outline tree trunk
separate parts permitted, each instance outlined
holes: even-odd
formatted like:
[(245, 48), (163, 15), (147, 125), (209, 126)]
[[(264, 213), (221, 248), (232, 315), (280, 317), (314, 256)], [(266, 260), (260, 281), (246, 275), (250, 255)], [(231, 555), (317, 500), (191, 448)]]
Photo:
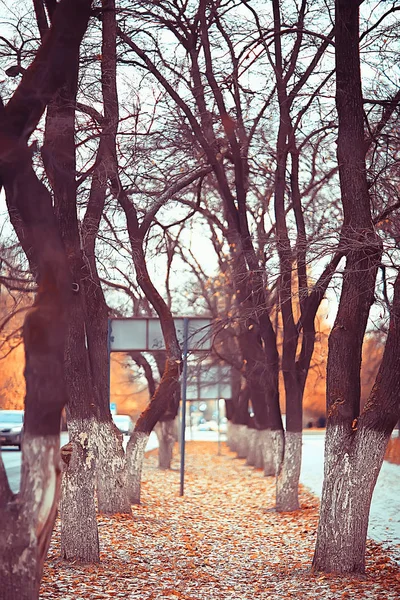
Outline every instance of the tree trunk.
[(248, 443), (248, 447), (246, 465), (255, 466), (256, 458), (257, 433), (256, 429), (249, 427), (247, 430)]
[(72, 285), (66, 256), (53, 210), (52, 199), (47, 189), (38, 179), (32, 168), (32, 152), (27, 146), (27, 140), (39, 121), (50, 99), (65, 82), (67, 72), (76, 67), (81, 39), (86, 29), (90, 12), (90, 1), (84, 0), (79, 2), (62, 0), (56, 7), (54, 24), (40, 47), (32, 64), (25, 72), (19, 85), (6, 107), (0, 105), (0, 173), (11, 221), (17, 224), (16, 232), (31, 264), (38, 283), (38, 292), (33, 306), (26, 316), (23, 328), (26, 392), (20, 492), (14, 497), (9, 487), (3, 464), (0, 458), (0, 521), (3, 526), (3, 542), (0, 552), (0, 597), (4, 600), (37, 600), (42, 572), (56, 515), (60, 486), (59, 439), (61, 412), (67, 398), (64, 367), (64, 355), (67, 326), (67, 315), (72, 295)]
[(0, 600), (33, 600), (38, 598), (42, 570), (56, 514), (60, 483), (59, 435), (43, 436), (35, 436), (25, 433), (23, 443), (23, 469), (20, 494), (15, 495), (9, 494), (10, 503), (5, 507), (3, 503), (5, 499), (4, 490), (0, 504), (0, 526), (2, 534), (2, 542), (0, 546)]
[(238, 381), (234, 381), (233, 389), (236, 390), (236, 395), (232, 397), (232, 401), (234, 404), (234, 410), (231, 427), (230, 426), (231, 434), (231, 451), (238, 452), (242, 437), (242, 433), (247, 427), (249, 420), (249, 404), (250, 394), (248, 385), (246, 384), (244, 388), (240, 389)]
[(116, 431), (111, 416), (109, 402), (109, 377), (108, 320), (109, 312), (99, 278), (96, 259), (96, 240), (101, 219), (103, 215), (105, 199), (109, 182), (114, 180), (114, 175), (117, 168), (115, 163), (117, 154), (116, 141), (119, 120), (116, 75), (116, 13), (114, 0), (102, 0), (102, 26), (101, 77), (104, 117), (95, 167), (93, 174), (88, 204), (82, 226), (82, 240), (84, 251), (86, 276), (83, 282), (85, 321), (90, 369), (96, 401), (98, 424), (100, 436), (98, 440), (97, 485), (98, 509), (100, 513), (111, 514), (125, 513), (130, 514), (130, 506), (125, 489), (122, 484), (126, 477), (122, 439)]
[(371, 305), (374, 301), (376, 274), (382, 251), (371, 217), (371, 203), (366, 172), (365, 156), (366, 150), (359, 50), (359, 2), (355, 0), (336, 0), (335, 30), (336, 80), (336, 101), (339, 121), (338, 136), (338, 160), (344, 219), (341, 243), (347, 258), (339, 306), (334, 326), (329, 337), (327, 377), (327, 424), (325, 454), (325, 473), (316, 546), (313, 564), (314, 569), (340, 573), (365, 572), (365, 550), (369, 511), (372, 494), (383, 458), (386, 444), (400, 412), (400, 277), (396, 279), (389, 329), (382, 362), (367, 404), (360, 416), (360, 372), (363, 341)]
[(298, 491), (301, 467), (302, 453), (302, 432), (295, 432), (286, 431), (284, 437), (284, 449), (283, 462), (277, 478), (276, 487), (276, 507), (277, 511), (293, 511), (299, 509)]
[(68, 334), (66, 339), (65, 356), (66, 380), (69, 398), (66, 408), (68, 429), (71, 445), (71, 458), (63, 472), (61, 507), (61, 550), (63, 558), (87, 562), (99, 562), (99, 550), (94, 489), (95, 483), (95, 470), (98, 453), (96, 448), (97, 440), (95, 423), (96, 409), (94, 393), (85, 343), (85, 331), (82, 310), (79, 296), (75, 295), (68, 314)]
[(237, 458), (241, 459), (245, 459), (247, 457), (249, 446), (249, 440), (248, 429), (247, 425), (237, 425), (237, 445), (236, 450), (237, 454)]
[(263, 469), (264, 467), (263, 449), (262, 438), (262, 432), (258, 430), (256, 430), (255, 451), (255, 458), (254, 467), (257, 469)]
[[(159, 317), (165, 345), (165, 353), (166, 357), (165, 366), (161, 380), (149, 404), (140, 416), (136, 423), (134, 432), (128, 443), (129, 451), (127, 455), (128, 467), (128, 488), (130, 501), (136, 503), (140, 502), (140, 480), (144, 454), (143, 439), (148, 437), (158, 421), (164, 418), (175, 418), (179, 409), (180, 391), (180, 378), (182, 359), (180, 348), (171, 311), (152, 282), (148, 271), (144, 248), (144, 237), (152, 220), (148, 219), (139, 226), (138, 216), (135, 207), (123, 189), (116, 175), (114, 185), (118, 186), (118, 200), (125, 214), (131, 249), (136, 271), (137, 281), (148, 300), (156, 311)], [(135, 479), (130, 481), (131, 476)]]
[(150, 435), (141, 431), (134, 431), (134, 432), (128, 442), (126, 451), (127, 467), (127, 491), (129, 500), (133, 504), (140, 504), (141, 488), (141, 480), (143, 465), (145, 450)]
[[(87, 226), (83, 229), (84, 251), (87, 263), (83, 261), (77, 214), (75, 142), (75, 108), (78, 73), (78, 63), (69, 74), (68, 81), (48, 106), (46, 118), (45, 141), (42, 152), (47, 174), (53, 188), (55, 209), (76, 288), (75, 300), (70, 317), (70, 333), (68, 337), (70, 346), (66, 350), (67, 378), (70, 392), (69, 413), (76, 424), (95, 415), (99, 421), (97, 441), (98, 495), (99, 512), (131, 512), (123, 485), (125, 464), (122, 443), (113, 426), (110, 413), (108, 391), (109, 367), (107, 337), (108, 312), (97, 271), (94, 253), (95, 240), (103, 208), (107, 177), (107, 153), (105, 149), (112, 119), (107, 111), (107, 125), (104, 125), (91, 187), (91, 191), (84, 222), (90, 221), (89, 232)], [(107, 77), (110, 77), (109, 54), (113, 55), (112, 44), (105, 44), (104, 38), (109, 38), (107, 29), (116, 17), (107, 11), (103, 19), (103, 36), (102, 69), (107, 62)], [(87, 476), (76, 475), (92, 489), (92, 484)], [(74, 529), (74, 525), (65, 523), (61, 534)], [(109, 97), (109, 87), (105, 86), (104, 101), (112, 102)], [(88, 490), (82, 487), (83, 502), (88, 502)], [(74, 464), (79, 468), (83, 468), (82, 463), (78, 460), (72, 462), (69, 468)], [(111, 136), (118, 126), (112, 123)], [(88, 537), (95, 540), (96, 536), (92, 531)], [(96, 521), (90, 520), (86, 525), (86, 530), (89, 522), (97, 527)], [(64, 511), (65, 519), (71, 514)], [(109, 440), (104, 439), (108, 432), (110, 436)]]
[(156, 425), (155, 430), (158, 439), (159, 447), (158, 451), (159, 461), (159, 469), (170, 469), (173, 455), (173, 449), (177, 438), (176, 425), (176, 419), (173, 420), (161, 421)]
[(96, 457), (95, 420), (88, 420), (79, 424), (69, 421), (70, 442), (62, 448), (61, 454), (63, 460), (62, 495), (60, 505), (61, 529), (61, 557), (66, 560), (77, 561), (85, 563), (95, 563), (100, 561), (98, 532), (95, 506), (94, 501)]
[(400, 413), (400, 274), (395, 283), (389, 330), (381, 365), (369, 398), (361, 415), (350, 424), (329, 416), (326, 434), (325, 455), (325, 469), (318, 532), (313, 564), (315, 570), (344, 573), (363, 573), (365, 569), (365, 551), (370, 505), (374, 488), (384, 457), (387, 444)]
[[(328, 429), (326, 435), (326, 455), (325, 474), (321, 502), (320, 519), (316, 549), (312, 567), (319, 571), (343, 573), (363, 573), (365, 569), (365, 554), (370, 505), (374, 488), (383, 460), (386, 448), (390, 435), (364, 428), (357, 437), (357, 443), (352, 443), (345, 428), (337, 426)], [(347, 438), (349, 443), (344, 446), (342, 441)]]
[(283, 431), (276, 431), (265, 429), (260, 431), (260, 435), (263, 452), (264, 476), (276, 476), (279, 472), (282, 463), (284, 446), (284, 436)]
[(122, 443), (122, 436), (113, 423), (98, 421), (96, 425), (97, 432), (96, 437), (96, 441), (98, 457), (96, 467), (96, 483), (98, 510), (99, 514), (131, 514), (131, 508), (127, 493), (126, 484), (127, 479), (126, 464), (126, 458)]
[(161, 417), (170, 404), (172, 398), (176, 397), (180, 386), (179, 382), (180, 370), (180, 360), (171, 359), (167, 359), (166, 366), (160, 383), (154, 395), (146, 409), (140, 416), (136, 423), (134, 431), (127, 445), (127, 480), (128, 496), (131, 503), (140, 503), (140, 484), (145, 448), (150, 434)]
[(239, 431), (241, 426), (235, 423), (228, 422), (228, 431), (227, 435), (228, 441), (228, 445), (231, 451), (236, 452), (237, 452), (238, 444)]

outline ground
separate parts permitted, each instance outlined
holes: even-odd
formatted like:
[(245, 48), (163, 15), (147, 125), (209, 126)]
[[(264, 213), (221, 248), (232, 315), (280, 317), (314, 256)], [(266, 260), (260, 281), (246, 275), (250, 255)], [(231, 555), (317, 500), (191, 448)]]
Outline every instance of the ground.
[(177, 457), (172, 471), (160, 472), (157, 468), (157, 452), (150, 452), (145, 459), (142, 506), (133, 507), (133, 518), (119, 517), (111, 518), (99, 517), (99, 532), (101, 543), (101, 565), (87, 566), (62, 562), (59, 557), (59, 523), (56, 528), (45, 569), (40, 598), (44, 600), (105, 600), (116, 598), (131, 600), (160, 600), (177, 598), (183, 600), (281, 600), (289, 598), (304, 599), (398, 599), (400, 592), (400, 570), (381, 546), (373, 542), (368, 542), (366, 575), (357, 577), (338, 577), (312, 573), (311, 568), (318, 516), (318, 500), (305, 490), (301, 490), (301, 510), (294, 513), (278, 513), (274, 511), (274, 478), (264, 478), (262, 472), (248, 467), (223, 445), (221, 456), (217, 456), (217, 444), (209, 442), (190, 442), (187, 446), (187, 467), (184, 498), (179, 497), (179, 474)]

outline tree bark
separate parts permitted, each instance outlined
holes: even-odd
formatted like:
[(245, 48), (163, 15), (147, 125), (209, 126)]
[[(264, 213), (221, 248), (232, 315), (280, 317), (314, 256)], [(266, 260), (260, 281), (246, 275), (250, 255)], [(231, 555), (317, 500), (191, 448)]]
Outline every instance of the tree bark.
[[(159, 442), (158, 455), (159, 469), (170, 469), (172, 461), (174, 445), (178, 438), (176, 418), (180, 400), (180, 387), (176, 388), (175, 396), (171, 396), (169, 405), (164, 412), (155, 428), (155, 431)], [(165, 352), (161, 351), (154, 354), (161, 380), (165, 370), (166, 356)]]
[[(166, 414), (170, 420), (175, 418), (178, 412), (180, 396), (180, 379), (182, 360), (181, 351), (177, 337), (173, 317), (170, 309), (152, 282), (148, 272), (144, 248), (144, 239), (151, 222), (145, 219), (140, 226), (135, 207), (123, 189), (116, 173), (114, 185), (118, 191), (118, 201), (125, 214), (133, 260), (135, 267), (138, 284), (158, 315), (162, 330), (165, 346), (165, 366), (161, 380), (149, 404), (140, 416), (136, 423), (134, 432), (129, 440), (127, 448), (127, 461), (136, 460), (143, 461), (144, 451), (142, 447), (145, 436), (149, 436), (158, 421), (165, 419)], [(140, 497), (136, 482), (131, 484), (128, 479), (128, 491), (131, 502), (137, 502)], [(142, 464), (133, 465), (128, 463), (128, 477), (133, 473), (141, 475)]]
[(60, 505), (61, 529), (61, 557), (66, 560), (87, 563), (95, 563), (100, 561), (99, 543), (96, 514), (94, 502), (95, 484), (96, 450), (96, 443), (95, 436), (96, 428), (94, 419), (87, 419), (77, 424), (70, 416), (68, 420), (71, 440), (61, 451), (63, 462), (62, 494)]
[[(72, 348), (67, 353), (67, 359), (71, 393), (68, 415), (74, 422), (73, 431), (78, 435), (76, 427), (87, 418), (96, 418), (98, 422), (96, 477), (98, 485), (98, 510), (107, 514), (120, 513), (130, 513), (130, 507), (121, 482), (125, 480), (125, 463), (122, 440), (112, 422), (109, 406), (108, 374), (109, 366), (107, 337), (108, 333), (108, 312), (98, 275), (94, 247), (104, 204), (110, 158), (118, 124), (117, 100), (115, 85), (116, 70), (115, 61), (115, 8), (111, 0), (103, 2), (107, 9), (103, 16), (102, 73), (104, 111), (105, 115), (87, 209), (84, 219), (81, 237), (78, 224), (75, 172), (75, 111), (78, 63), (70, 74), (68, 83), (50, 104), (47, 112), (45, 142), (42, 152), (46, 168), (54, 193), (56, 210), (76, 288), (76, 299), (74, 311), (70, 316), (70, 326), (73, 332), (69, 337)], [(95, 535), (86, 530), (90, 526), (96, 526), (95, 519), (82, 521), (82, 532), (87, 531), (88, 539), (95, 539)], [(89, 491), (77, 486), (76, 493), (81, 493), (88, 503)], [(62, 535), (75, 528), (76, 523), (64, 524)], [(88, 471), (81, 479), (92, 489)], [(85, 468), (78, 459), (72, 463), (78, 468)], [(64, 511), (66, 517), (71, 513)]]
[(141, 494), (141, 480), (143, 465), (145, 450), (149, 438), (149, 434), (142, 431), (134, 431), (128, 443), (126, 452), (127, 462), (127, 491), (129, 499), (132, 504), (140, 504)]
[(140, 481), (143, 464), (144, 453), (148, 438), (161, 416), (165, 411), (172, 396), (176, 395), (179, 388), (180, 366), (180, 362), (175, 360), (167, 359), (166, 367), (160, 383), (154, 395), (146, 409), (140, 416), (136, 423), (134, 432), (128, 442), (126, 455), (127, 459), (128, 476), (127, 483), (128, 495), (131, 503), (140, 503)]
[(248, 427), (247, 429), (248, 445), (248, 449), (246, 459), (246, 465), (250, 466), (254, 466), (256, 461), (256, 445), (257, 441), (256, 437), (257, 431), (254, 427)]
[(284, 445), (284, 434), (283, 430), (274, 430), (266, 429), (260, 431), (260, 436), (263, 452), (264, 476), (276, 476), (280, 471), (283, 459)]
[[(64, 353), (68, 310), (72, 295), (72, 285), (65, 253), (52, 207), (52, 199), (47, 189), (37, 178), (32, 167), (32, 157), (26, 141), (38, 122), (50, 98), (65, 81), (65, 67), (74, 61), (89, 18), (90, 2), (62, 2), (57, 7), (58, 15), (54, 25), (46, 36), (33, 63), (25, 73), (21, 82), (6, 108), (0, 106), (0, 175), (6, 194), (7, 205), (13, 222), (18, 221), (16, 232), (33, 260), (38, 284), (38, 293), (33, 307), (25, 319), (23, 330), (26, 387), (24, 432), (20, 494), (15, 497), (10, 491), (1, 459), (0, 464), (1, 484), (0, 520), (4, 526), (0, 560), (0, 597), (5, 600), (34, 600), (38, 598), (40, 581), (57, 509), (60, 485), (59, 440), (61, 412), (67, 398), (64, 374)], [(59, 68), (62, 56), (63, 68)]]
[[(60, 231), (67, 253), (69, 265), (76, 291), (69, 309), (68, 320), (68, 331), (65, 350), (66, 379), (68, 390), (67, 418), (69, 427), (69, 435), (73, 448), (79, 448), (80, 436), (88, 436), (88, 425), (95, 416), (96, 401), (87, 353), (85, 325), (82, 305), (83, 283), (85, 276), (80, 244), (77, 214), (75, 143), (75, 109), (79, 61), (79, 55), (77, 52), (75, 65), (67, 72), (67, 82), (48, 105), (45, 132), (42, 154), (48, 178), (51, 184), (54, 198), (54, 207)], [(64, 479), (62, 487), (62, 511), (61, 545), (64, 558), (99, 562), (99, 551), (94, 493), (95, 453), (93, 449), (94, 439), (90, 434), (90, 447), (93, 463), (89, 469), (76, 450), (67, 470), (64, 470)], [(84, 510), (73, 510), (73, 506), (85, 506)], [(88, 539), (91, 552), (86, 552)], [(77, 549), (77, 556), (73, 555), (72, 548)], [(79, 543), (83, 544), (82, 549), (78, 549)], [(81, 471), (73, 474), (72, 469)], [(66, 509), (69, 501), (71, 510)], [(97, 540), (97, 544), (92, 544), (93, 540)]]
[(381, 256), (381, 245), (373, 226), (365, 162), (366, 149), (359, 49), (359, 1), (336, 0), (336, 101), (339, 121), (338, 158), (344, 220), (340, 243), (347, 258), (338, 313), (329, 340), (327, 379), (327, 425), (325, 451), (325, 474), (321, 502), (320, 518), (313, 564), (315, 570), (344, 573), (365, 572), (365, 546), (371, 497), (383, 458), (387, 441), (399, 415), (400, 347), (400, 321), (399, 276), (396, 281), (389, 330), (382, 363), (367, 405), (360, 416), (360, 372), (362, 345), (370, 308), (374, 298), (376, 272)]
[[(56, 515), (60, 486), (59, 433), (52, 435), (38, 435), (25, 432), (23, 446), (22, 479), (20, 493), (15, 496), (10, 493), (7, 503), (5, 499), (4, 487), (0, 488), (2, 499), (0, 503), (0, 525), (2, 533), (2, 542), (0, 546), (0, 600), (36, 600), (39, 596), (39, 590), (43, 566), (46, 556)], [(26, 418), (24, 427), (28, 426)]]
[(276, 489), (276, 507), (277, 511), (294, 511), (299, 509), (299, 504), (298, 491), (301, 467), (302, 453), (302, 432), (296, 432), (286, 431), (284, 438), (284, 450), (282, 467), (277, 476)]
[(173, 456), (173, 450), (177, 437), (177, 427), (176, 420), (160, 420), (155, 427), (155, 431), (157, 435), (159, 446), (158, 450), (159, 462), (159, 469), (170, 469)]

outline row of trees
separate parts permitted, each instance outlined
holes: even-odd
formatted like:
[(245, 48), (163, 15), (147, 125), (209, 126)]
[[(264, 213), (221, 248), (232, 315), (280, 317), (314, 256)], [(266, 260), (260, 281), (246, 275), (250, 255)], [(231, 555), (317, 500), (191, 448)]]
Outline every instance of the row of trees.
[[(26, 360), (26, 433), (23, 450), (23, 476), (15, 520), (7, 519), (15, 502), (0, 460), (1, 521), (8, 522), (2, 576), (7, 598), (35, 598), (55, 514), (60, 480), (56, 457), (60, 412), (65, 402), (71, 442), (62, 449), (63, 468), (61, 512), (63, 558), (99, 561), (95, 492), (100, 513), (130, 513), (130, 502), (139, 502), (141, 466), (147, 438), (158, 421), (164, 466), (168, 466), (173, 441), (172, 426), (178, 410), (181, 352), (173, 324), (173, 310), (190, 310), (191, 282), (197, 285), (191, 312), (206, 313), (218, 322), (215, 353), (234, 368), (230, 416), (237, 430), (252, 430), (254, 461), (261, 456), (266, 475), (277, 475), (277, 510), (297, 510), (301, 458), (302, 400), (315, 344), (317, 313), (333, 280), (340, 291), (339, 308), (329, 340), (327, 379), (328, 416), (325, 479), (314, 567), (320, 570), (346, 572), (363, 571), (369, 504), (388, 438), (399, 416), (399, 323), (397, 263), (398, 153), (395, 124), (400, 93), (390, 78), (395, 66), (396, 36), (395, 3), (378, 8), (363, 2), (361, 34), (359, 2), (268, 2), (164, 2), (116, 3), (106, 0), (93, 10), (87, 0), (33, 1), (39, 39), (36, 43), (31, 18), (19, 20), (16, 32), (1, 40), (16, 62), (5, 73), (22, 78), (16, 88), (7, 81), (2, 92), (8, 97), (2, 109), (0, 173), (11, 221), (37, 289), (34, 306), (26, 318), (23, 332)], [(138, 420), (125, 452), (109, 412), (107, 322), (111, 310), (124, 314), (121, 292), (126, 295), (135, 315), (158, 314), (167, 348), (159, 361), (160, 384), (153, 385), (143, 356), (131, 356), (148, 374), (153, 398)], [(378, 376), (364, 411), (360, 414), (360, 372), (363, 341), (372, 304), (380, 300), (386, 344)], [(206, 235), (218, 270), (210, 277), (202, 255)], [(173, 290), (173, 269), (185, 273), (189, 289), (183, 297), (181, 279)], [(279, 376), (283, 379), (286, 431), (281, 421)], [(162, 282), (154, 270), (154, 254), (160, 258), (167, 274)], [(8, 272), (2, 281), (14, 286), (18, 276)], [(370, 78), (385, 63), (386, 78)], [(367, 48), (368, 64), (362, 62), (362, 48)], [(28, 146), (29, 137), (36, 131), (36, 144)], [(249, 423), (249, 403), (255, 416)], [(361, 65), (366, 73), (362, 90)], [(337, 161), (333, 149), (337, 137)]]

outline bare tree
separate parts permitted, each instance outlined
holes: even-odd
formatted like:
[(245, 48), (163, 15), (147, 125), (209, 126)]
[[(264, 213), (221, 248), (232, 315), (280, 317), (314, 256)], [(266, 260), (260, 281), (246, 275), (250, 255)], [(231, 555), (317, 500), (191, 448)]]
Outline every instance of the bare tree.
[(317, 540), (313, 564), (314, 569), (340, 573), (363, 572), (365, 568), (365, 550), (370, 502), (390, 434), (399, 418), (400, 365), (399, 360), (400, 328), (400, 276), (395, 274), (393, 299), (390, 311), (390, 324), (383, 359), (373, 388), (364, 410), (360, 413), (360, 371), (363, 340), (371, 307), (375, 299), (375, 285), (377, 272), (382, 256), (382, 242), (375, 229), (371, 212), (371, 200), (367, 181), (366, 156), (368, 145), (365, 134), (360, 64), (359, 1), (336, 0), (335, 8), (336, 101), (339, 123), (338, 147), (337, 151), (344, 218), (340, 243), (346, 260), (339, 306), (334, 326), (329, 337), (329, 349), (327, 373), (327, 402), (328, 416), (325, 452), (325, 472)]
[(21, 490), (16, 498), (10, 490), (3, 464), (0, 458), (1, 516), (3, 534), (0, 572), (1, 584), (0, 596), (7, 600), (17, 598), (33, 600), (38, 597), (41, 575), (56, 514), (60, 485), (59, 438), (61, 411), (67, 399), (65, 380), (64, 359), (68, 315), (72, 292), (72, 285), (64, 249), (53, 210), (51, 196), (46, 188), (38, 179), (33, 171), (31, 153), (26, 141), (35, 129), (48, 103), (59, 88), (63, 86), (70, 71), (76, 68), (81, 40), (87, 27), (90, 11), (90, 2), (61, 1), (57, 7), (52, 27), (40, 47), (32, 64), (23, 75), (21, 82), (6, 106), (1, 105), (1, 150), (0, 173), (6, 196), (8, 209), (18, 236), (35, 270), (38, 282), (38, 291), (34, 306), (25, 320), (23, 333), (26, 363), (25, 431), (23, 447)]

